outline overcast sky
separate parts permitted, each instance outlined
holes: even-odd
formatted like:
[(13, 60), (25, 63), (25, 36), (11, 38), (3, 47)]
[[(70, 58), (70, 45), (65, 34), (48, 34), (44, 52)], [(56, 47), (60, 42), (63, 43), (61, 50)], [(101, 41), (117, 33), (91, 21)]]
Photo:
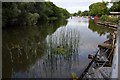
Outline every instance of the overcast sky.
[[(71, 13), (78, 12), (76, 11), (82, 10), (80, 11), (89, 10), (89, 5), (96, 2), (102, 2), (102, 0), (49, 0), (58, 6), (59, 7), (65, 8), (66, 9)], [(110, 2), (110, 0), (103, 0), (106, 1)], [(109, 4), (109, 6), (110, 6), (110, 5)]]

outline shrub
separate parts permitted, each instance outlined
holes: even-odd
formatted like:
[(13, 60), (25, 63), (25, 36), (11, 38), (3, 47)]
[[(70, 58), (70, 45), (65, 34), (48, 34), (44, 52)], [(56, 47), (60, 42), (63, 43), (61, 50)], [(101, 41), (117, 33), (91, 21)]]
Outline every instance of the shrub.
[(104, 21), (111, 22), (113, 24), (117, 24), (118, 22), (118, 20), (120, 20), (118, 16), (118, 18), (113, 16), (111, 17), (110, 17), (106, 15), (102, 15), (100, 18), (100, 20), (104, 22)]
[(107, 21), (105, 20), (109, 17), (106, 15), (102, 15), (100, 18), (101, 21)]
[(36, 24), (39, 17), (39, 14), (37, 13), (35, 13), (31, 14), (33, 13), (28, 13), (27, 18), (26, 16), (27, 20), (26, 23), (27, 21), (27, 25), (32, 25)]

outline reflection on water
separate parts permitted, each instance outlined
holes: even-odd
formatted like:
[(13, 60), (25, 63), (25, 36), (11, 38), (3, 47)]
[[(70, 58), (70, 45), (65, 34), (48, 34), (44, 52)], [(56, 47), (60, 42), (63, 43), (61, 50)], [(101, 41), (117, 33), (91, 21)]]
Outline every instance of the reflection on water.
[(3, 32), (3, 48), (2, 46), (3, 52), (3, 78), (7, 78), (11, 77), (16, 78), (62, 78), (70, 78), (73, 72), (77, 74), (78, 77), (83, 71), (88, 64), (90, 60), (87, 58), (88, 54), (94, 54), (97, 49), (97, 45), (103, 42), (106, 38), (106, 36), (111, 30), (106, 29), (106, 30), (98, 26), (96, 26), (91, 22), (89, 22), (88, 18), (74, 17), (72, 19), (68, 19), (68, 23), (65, 21), (57, 21), (53, 23), (39, 26), (31, 27), (14, 28), (4, 29)]
[(99, 25), (94, 24), (93, 20), (90, 20), (89, 23), (89, 30), (90, 28), (93, 32), (97, 32), (101, 37), (101, 35), (105, 35), (107, 33), (112, 32), (113, 34), (114, 30), (110, 28), (109, 28)]
[(67, 24), (67, 21), (58, 21), (53, 23), (55, 24), (53, 25), (51, 21), (51, 24), (46, 24), (38, 26), (30, 27), (31, 26), (27, 27), (15, 27), (11, 28), (3, 29), (2, 34), (2, 40), (3, 38), (2, 45), (2, 60), (3, 58), (2, 63), (3, 61), (2, 66), (3, 66), (2, 68), (3, 72), (2, 70), (2, 76), (3, 78), (8, 77), (8, 78), (10, 77), (17, 72), (24, 72), (28, 70), (30, 66), (34, 65), (35, 62), (44, 54), (46, 50), (45, 48), (46, 44), (44, 43), (46, 43), (45, 39), (48, 34), (52, 34), (59, 26), (63, 26)]

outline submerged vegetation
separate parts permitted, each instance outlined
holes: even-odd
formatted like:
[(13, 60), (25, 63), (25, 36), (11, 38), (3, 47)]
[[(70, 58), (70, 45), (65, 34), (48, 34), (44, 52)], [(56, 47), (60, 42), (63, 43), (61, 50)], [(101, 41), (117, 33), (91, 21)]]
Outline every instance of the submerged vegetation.
[(66, 49), (62, 47), (57, 47), (55, 51), (56, 52), (59, 54), (65, 54), (66, 53)]
[(26, 26), (24, 25), (28, 26), (37, 24), (41, 24), (42, 22), (46, 22), (54, 20), (64, 19), (68, 18), (70, 14), (69, 13), (66, 9), (60, 8), (56, 6), (56, 5), (51, 2), (18, 2), (20, 3), (16, 2), (8, 2), (10, 3), (5, 2), (3, 3), (2, 4), (2, 21), (3, 27), (10, 26), (24, 26), (22, 25)]

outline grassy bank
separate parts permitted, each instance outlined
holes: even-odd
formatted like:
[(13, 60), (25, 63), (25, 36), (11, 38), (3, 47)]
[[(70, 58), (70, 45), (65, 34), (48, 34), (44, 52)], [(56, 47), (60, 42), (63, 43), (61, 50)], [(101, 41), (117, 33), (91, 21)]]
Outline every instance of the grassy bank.
[(108, 23), (112, 25), (117, 25), (119, 20), (120, 20), (120, 15), (119, 17), (113, 16), (103, 15), (100, 17), (100, 21), (104, 23)]

